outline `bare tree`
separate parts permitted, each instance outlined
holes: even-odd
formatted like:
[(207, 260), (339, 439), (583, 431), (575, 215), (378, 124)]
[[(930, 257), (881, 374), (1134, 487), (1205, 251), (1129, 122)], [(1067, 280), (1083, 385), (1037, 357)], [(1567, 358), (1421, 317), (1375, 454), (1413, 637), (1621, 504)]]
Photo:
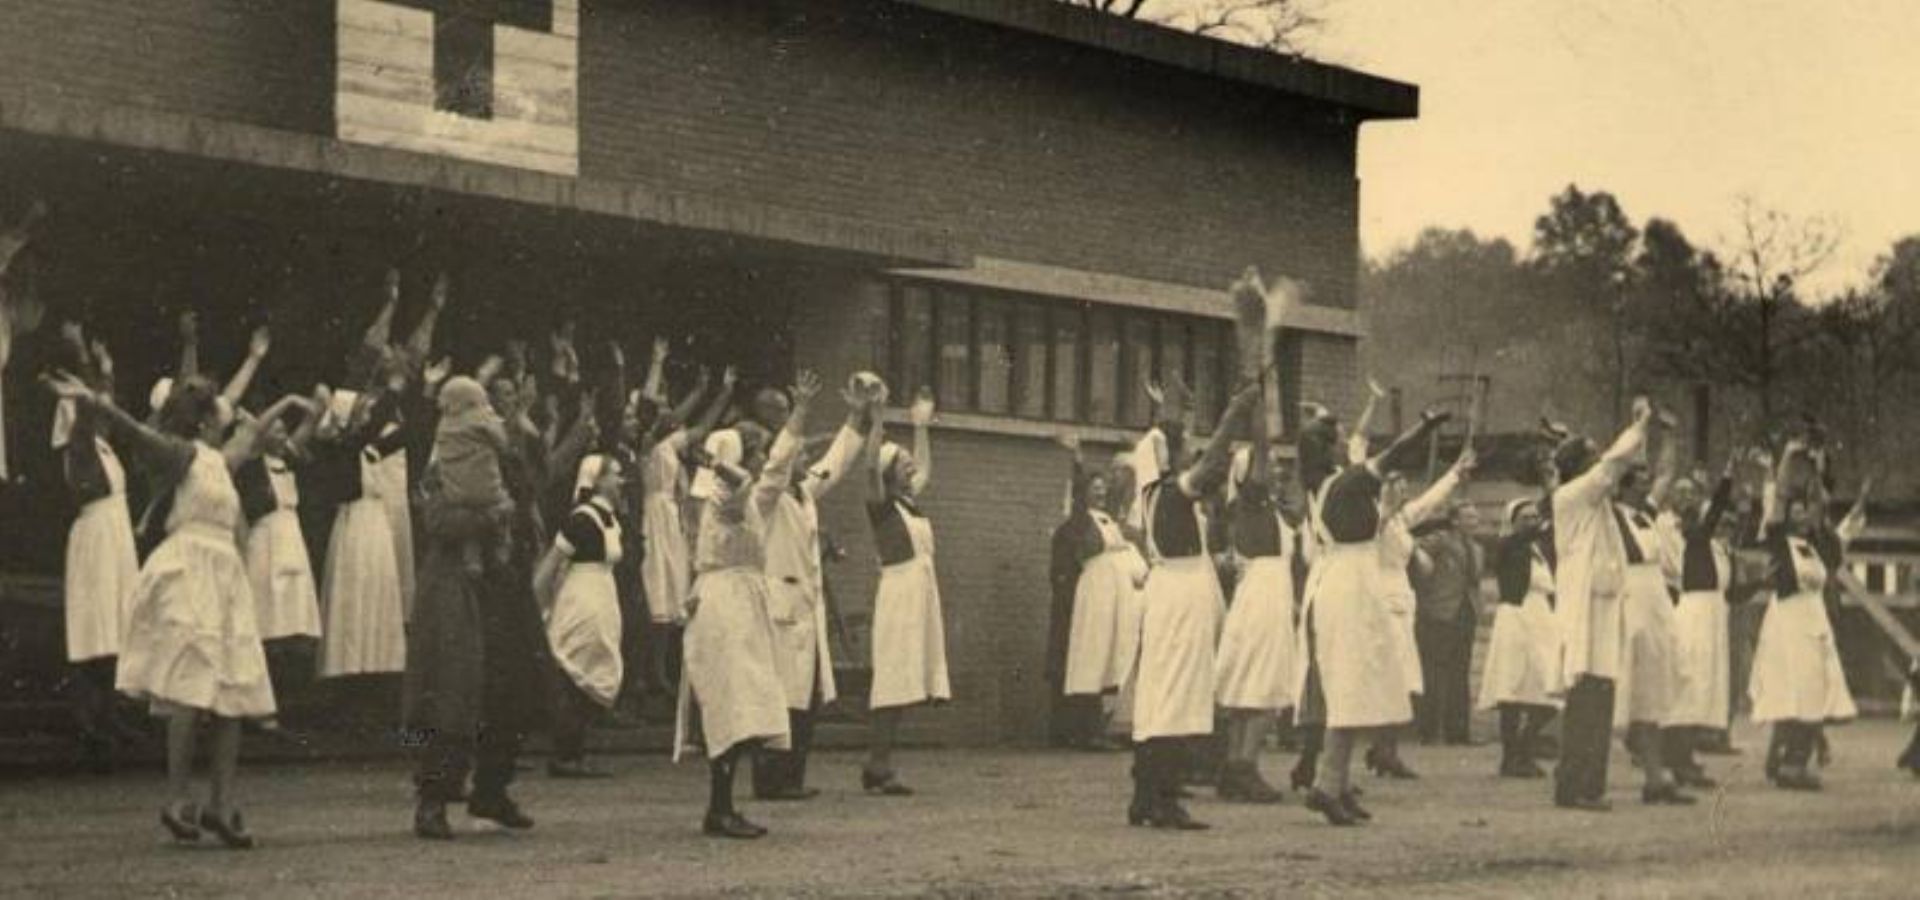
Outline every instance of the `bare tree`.
[(1320, 0), (1065, 0), (1072, 4), (1127, 18), (1137, 19), (1237, 43), (1295, 55), (1301, 55), (1300, 39), (1323, 24)]
[(1840, 229), (1830, 221), (1816, 218), (1795, 219), (1777, 210), (1761, 207), (1749, 196), (1739, 200), (1740, 232), (1728, 255), (1726, 274), (1729, 288), (1750, 312), (1750, 323), (1735, 337), (1745, 345), (1741, 348), (1750, 383), (1758, 395), (1763, 420), (1771, 421), (1774, 386), (1790, 353), (1819, 336), (1818, 325), (1808, 313), (1796, 289), (1797, 283), (1824, 266), (1840, 243)]

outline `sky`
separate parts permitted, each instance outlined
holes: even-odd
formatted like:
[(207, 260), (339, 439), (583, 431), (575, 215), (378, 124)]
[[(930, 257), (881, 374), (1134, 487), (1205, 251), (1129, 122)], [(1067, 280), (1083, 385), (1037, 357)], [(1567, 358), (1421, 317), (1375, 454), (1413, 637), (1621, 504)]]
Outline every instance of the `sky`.
[(1612, 192), (1636, 224), (1656, 215), (1676, 221), (1695, 243), (1718, 249), (1733, 243), (1740, 196), (1795, 217), (1829, 219), (1843, 235), (1836, 255), (1809, 285), (1824, 290), (1864, 281), (1873, 260), (1901, 236), (1920, 232), (1920, 0), (1321, 0), (1325, 25), (1304, 44), (1319, 59), (1420, 85), (1422, 113), (1414, 121), (1367, 124), (1361, 135), (1362, 241), (1369, 256), (1383, 256), (1428, 226), (1464, 227), (1526, 247), (1534, 219), (1568, 183)]

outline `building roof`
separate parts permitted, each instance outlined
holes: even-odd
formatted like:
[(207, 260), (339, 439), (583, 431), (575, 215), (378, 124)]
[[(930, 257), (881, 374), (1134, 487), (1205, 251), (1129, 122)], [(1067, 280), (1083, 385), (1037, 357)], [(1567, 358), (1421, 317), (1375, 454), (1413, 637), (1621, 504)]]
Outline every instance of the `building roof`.
[(1058, 0), (896, 0), (917, 7), (1183, 69), (1213, 77), (1248, 84), (1349, 109), (1364, 119), (1411, 119), (1418, 115), (1419, 87), (1350, 69), (1180, 31), (1149, 22), (1121, 17)]

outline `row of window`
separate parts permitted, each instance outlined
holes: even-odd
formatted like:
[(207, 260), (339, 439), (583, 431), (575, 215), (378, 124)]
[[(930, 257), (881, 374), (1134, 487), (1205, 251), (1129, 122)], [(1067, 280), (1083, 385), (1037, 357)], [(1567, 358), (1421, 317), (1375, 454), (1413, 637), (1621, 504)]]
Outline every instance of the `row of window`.
[[(881, 361), (892, 385), (931, 387), (941, 409), (1029, 419), (1138, 428), (1148, 425), (1152, 410), (1143, 382), (1176, 373), (1193, 389), (1201, 428), (1208, 431), (1219, 415), (1236, 370), (1233, 324), (1218, 319), (898, 279), (884, 284), (887, 324)], [(1286, 377), (1298, 362), (1290, 340), (1281, 340), (1282, 410), (1297, 406), (1297, 378)], [(903, 402), (912, 390), (898, 390), (896, 400)]]

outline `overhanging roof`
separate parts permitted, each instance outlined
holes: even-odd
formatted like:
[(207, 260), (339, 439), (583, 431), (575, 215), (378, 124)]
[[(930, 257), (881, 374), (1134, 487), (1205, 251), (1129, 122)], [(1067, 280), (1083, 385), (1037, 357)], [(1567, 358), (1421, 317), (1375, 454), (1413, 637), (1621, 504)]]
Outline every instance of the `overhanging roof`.
[(901, 3), (1183, 69), (1214, 77), (1248, 84), (1352, 110), (1363, 119), (1411, 119), (1418, 115), (1418, 86), (1336, 66), (1187, 33), (1140, 20), (1128, 19), (1058, 0), (896, 0)]
[(877, 265), (966, 266), (973, 257), (941, 235), (844, 217), (723, 198), (668, 193), (625, 182), (555, 175), (347, 142), (326, 137), (137, 107), (76, 102), (0, 94), (0, 139), (8, 132), (49, 139), (94, 142), (129, 149), (377, 184), (422, 188), (489, 200), (519, 203), (627, 220), (641, 226), (733, 236), (776, 246), (827, 251), (866, 259)]

